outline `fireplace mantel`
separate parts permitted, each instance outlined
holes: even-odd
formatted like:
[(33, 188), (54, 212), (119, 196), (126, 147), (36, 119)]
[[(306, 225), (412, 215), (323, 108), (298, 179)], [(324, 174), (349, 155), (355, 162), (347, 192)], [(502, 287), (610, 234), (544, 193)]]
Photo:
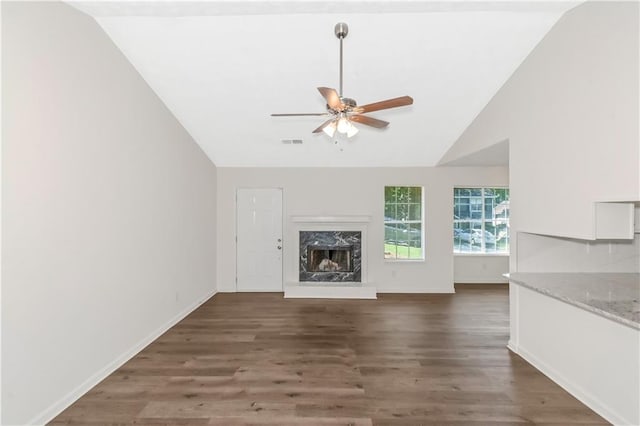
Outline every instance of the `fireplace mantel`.
[(291, 216), (291, 222), (298, 223), (366, 223), (370, 222), (370, 216)]

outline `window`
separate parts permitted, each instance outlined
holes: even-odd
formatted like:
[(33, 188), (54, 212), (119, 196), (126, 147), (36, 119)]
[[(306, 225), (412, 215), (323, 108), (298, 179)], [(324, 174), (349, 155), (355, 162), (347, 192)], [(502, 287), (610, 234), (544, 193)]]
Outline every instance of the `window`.
[(454, 188), (454, 207), (453, 230), (454, 253), (509, 253), (509, 188)]
[(424, 260), (423, 243), (423, 187), (397, 187), (385, 187), (384, 240), (384, 259), (411, 260)]

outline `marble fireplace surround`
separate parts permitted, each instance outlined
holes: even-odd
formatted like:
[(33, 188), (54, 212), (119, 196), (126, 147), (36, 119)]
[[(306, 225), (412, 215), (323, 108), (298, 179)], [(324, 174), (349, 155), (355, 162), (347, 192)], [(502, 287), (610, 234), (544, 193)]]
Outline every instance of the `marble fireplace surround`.
[(299, 282), (361, 282), (361, 231), (343, 231), (339, 230), (323, 231), (316, 231), (300, 230), (299, 235), (300, 252), (299, 257)]
[[(376, 288), (368, 280), (368, 247), (367, 230), (370, 220), (370, 216), (291, 216), (289, 220), (290, 240), (294, 244), (289, 254), (291, 256), (290, 263), (294, 267), (289, 276), (294, 280), (285, 283), (285, 297), (311, 297), (334, 298), (376, 298)], [(300, 281), (300, 231), (321, 232), (335, 231), (348, 232), (360, 232), (361, 237), (360, 244), (360, 278), (359, 282), (349, 281), (327, 282)]]

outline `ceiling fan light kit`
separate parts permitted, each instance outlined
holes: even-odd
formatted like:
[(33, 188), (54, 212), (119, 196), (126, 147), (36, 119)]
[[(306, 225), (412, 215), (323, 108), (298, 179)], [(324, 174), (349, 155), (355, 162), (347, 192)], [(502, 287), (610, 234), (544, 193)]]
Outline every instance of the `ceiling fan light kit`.
[(321, 130), (331, 138), (335, 135), (337, 128), (335, 121), (333, 121), (330, 123)]
[(358, 128), (353, 124), (354, 122), (377, 128), (384, 128), (388, 126), (388, 122), (364, 115), (364, 113), (410, 105), (414, 103), (410, 95), (381, 101), (358, 107), (356, 100), (342, 96), (343, 82), (343, 40), (348, 34), (348, 27), (346, 23), (339, 23), (335, 25), (334, 32), (336, 36), (340, 41), (340, 66), (339, 93), (334, 89), (326, 87), (318, 87), (318, 91), (326, 100), (327, 113), (297, 113), (271, 114), (271, 116), (333, 116), (311, 133), (318, 133), (323, 132), (332, 138), (337, 133), (344, 134), (349, 138), (358, 134)]

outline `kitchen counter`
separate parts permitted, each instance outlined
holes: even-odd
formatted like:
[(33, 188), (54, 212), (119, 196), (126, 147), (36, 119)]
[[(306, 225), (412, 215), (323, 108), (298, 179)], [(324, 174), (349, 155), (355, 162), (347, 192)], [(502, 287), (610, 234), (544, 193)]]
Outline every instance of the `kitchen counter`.
[(640, 331), (640, 274), (636, 273), (512, 273), (507, 275), (511, 282), (599, 315)]
[(526, 273), (510, 273), (510, 338), (508, 347), (612, 424), (621, 425), (640, 425), (640, 344), (640, 273)]

